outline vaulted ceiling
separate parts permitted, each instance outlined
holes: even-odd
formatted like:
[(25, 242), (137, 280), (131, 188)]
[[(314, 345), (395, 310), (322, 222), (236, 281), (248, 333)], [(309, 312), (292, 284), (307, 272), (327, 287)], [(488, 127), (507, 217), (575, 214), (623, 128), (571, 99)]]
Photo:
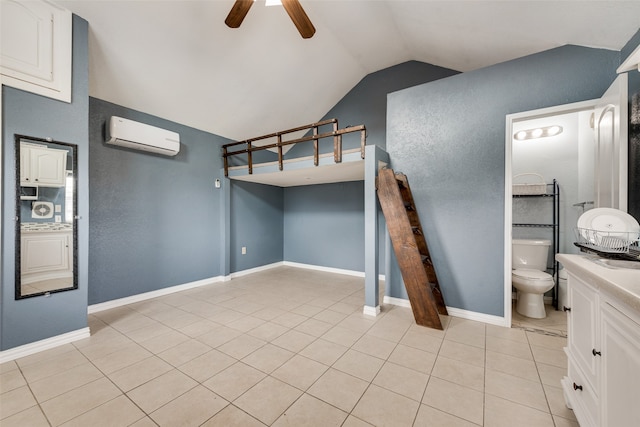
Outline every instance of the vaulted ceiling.
[(257, 0), (238, 30), (229, 28), (223, 23), (235, 0), (116, 1), (112, 0), (55, 1), (90, 22), (90, 95), (111, 102), (236, 140), (244, 139), (317, 121), (367, 74), (410, 60), (416, 60), (460, 71), (469, 71), (567, 44), (620, 50), (640, 27), (640, 1), (531, 1), (517, 0), (504, 1), (310, 0), (299, 0), (317, 30), (312, 39), (302, 39), (282, 6), (265, 7), (264, 0)]

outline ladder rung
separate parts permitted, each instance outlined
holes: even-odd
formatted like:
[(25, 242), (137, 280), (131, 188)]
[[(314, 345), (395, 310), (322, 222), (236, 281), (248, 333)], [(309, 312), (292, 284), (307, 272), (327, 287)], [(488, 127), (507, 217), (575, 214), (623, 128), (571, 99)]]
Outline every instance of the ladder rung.
[(414, 235), (422, 235), (422, 233), (420, 229), (420, 227), (416, 226), (412, 226), (412, 231)]
[(408, 201), (404, 201), (404, 206), (407, 211), (413, 211), (415, 210), (412, 204)]

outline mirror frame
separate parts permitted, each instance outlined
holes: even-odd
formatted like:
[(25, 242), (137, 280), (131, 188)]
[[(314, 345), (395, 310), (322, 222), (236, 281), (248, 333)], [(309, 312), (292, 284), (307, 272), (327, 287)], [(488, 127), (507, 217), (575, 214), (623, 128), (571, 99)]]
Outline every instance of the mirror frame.
[[(15, 194), (15, 272), (15, 300), (18, 300), (40, 296), (49, 296), (50, 294), (78, 289), (78, 245), (77, 232), (78, 208), (77, 204), (78, 198), (78, 192), (77, 187), (78, 181), (77, 152), (78, 148), (77, 144), (72, 144), (51, 139), (15, 134), (14, 143), (15, 141), (15, 171), (16, 175), (15, 180), (16, 189)], [(21, 287), (22, 286), (21, 273), (21, 223), (21, 193), (20, 170), (20, 146), (21, 142), (33, 142), (47, 145), (54, 144), (70, 149), (73, 175), (73, 190), (72, 235), (73, 255), (71, 260), (72, 274), (72, 286), (23, 295)]]

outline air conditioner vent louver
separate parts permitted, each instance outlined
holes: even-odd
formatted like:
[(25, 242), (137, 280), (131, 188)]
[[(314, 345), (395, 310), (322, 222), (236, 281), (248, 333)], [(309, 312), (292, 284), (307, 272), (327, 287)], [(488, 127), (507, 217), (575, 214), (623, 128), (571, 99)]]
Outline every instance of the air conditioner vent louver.
[(110, 138), (106, 143), (128, 148), (171, 156), (177, 155), (180, 150), (180, 137), (178, 133), (115, 116), (111, 116), (109, 130)]

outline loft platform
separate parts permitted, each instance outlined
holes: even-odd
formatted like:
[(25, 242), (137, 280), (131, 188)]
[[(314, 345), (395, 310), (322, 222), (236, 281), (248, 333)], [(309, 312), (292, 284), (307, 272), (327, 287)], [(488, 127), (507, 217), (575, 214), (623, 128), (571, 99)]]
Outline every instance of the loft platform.
[[(337, 119), (331, 119), (246, 140), (223, 145), (223, 156), (225, 176), (231, 179), (285, 187), (364, 180), (365, 164), (366, 129), (364, 125), (350, 126), (339, 130)], [(313, 145), (312, 155), (285, 158), (285, 154), (290, 147), (307, 141)], [(360, 133), (359, 148), (343, 150), (343, 135)], [(255, 162), (254, 155), (258, 151), (263, 158), (271, 156), (274, 160)], [(284, 136), (302, 132), (307, 135), (295, 139), (283, 140)], [(331, 130), (322, 132), (321, 129), (331, 126)], [(275, 143), (268, 142), (275, 139)]]

